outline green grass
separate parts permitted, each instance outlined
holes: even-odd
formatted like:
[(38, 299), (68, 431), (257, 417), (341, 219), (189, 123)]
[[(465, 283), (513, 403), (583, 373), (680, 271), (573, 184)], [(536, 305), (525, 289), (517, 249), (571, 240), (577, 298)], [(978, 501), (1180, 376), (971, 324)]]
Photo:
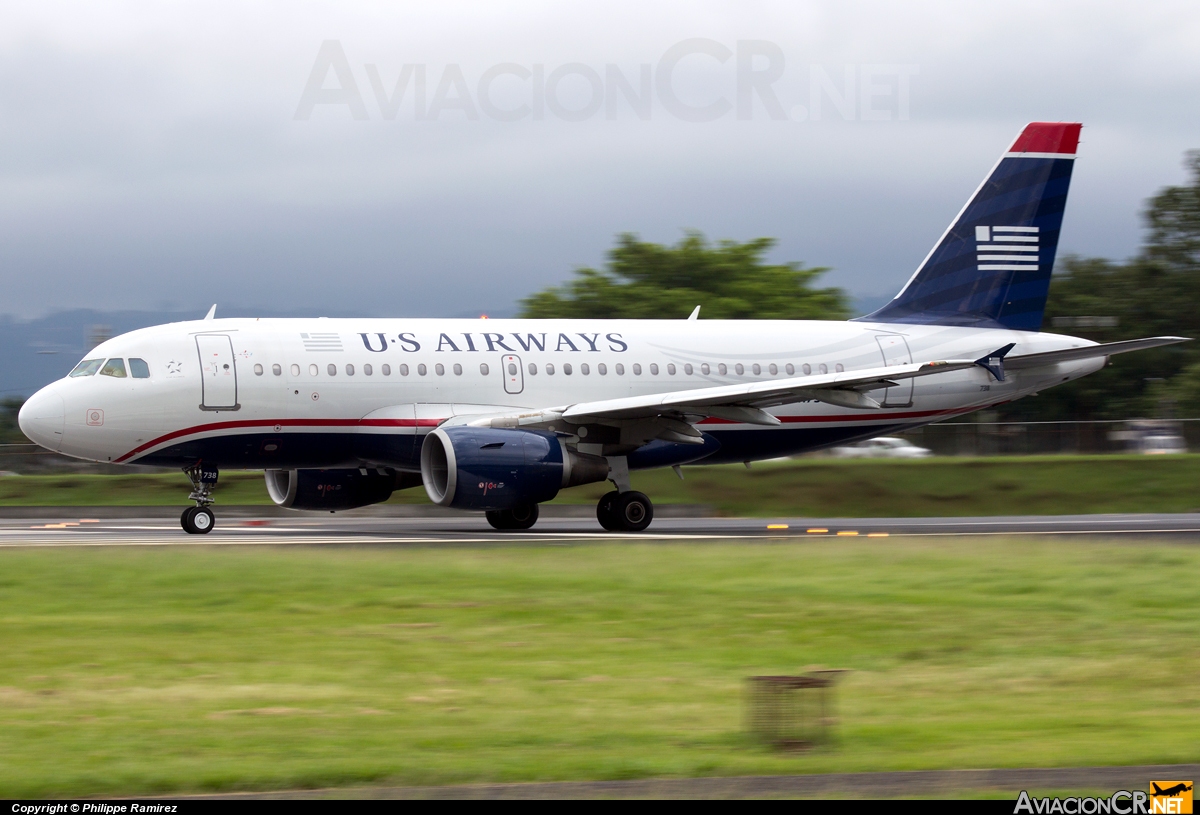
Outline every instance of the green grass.
[[(1159, 543), (1081, 543), (1020, 540), (843, 540), (698, 545), (600, 544), (566, 547), (261, 549), (197, 548), (0, 550), (0, 798), (389, 783), (404, 784), (938, 768), (1176, 763), (1197, 760), (1194, 724), (1200, 713), (1200, 549)], [(756, 745), (742, 733), (741, 684), (751, 674), (796, 672), (811, 664), (852, 669), (839, 690), (837, 744), (805, 754), (780, 755)]]
[[(1200, 455), (1172, 456), (1081, 456), (942, 458), (913, 461), (843, 461), (819, 459), (758, 463), (749, 472), (742, 465), (686, 468), (682, 483), (670, 470), (635, 472), (632, 483), (658, 503), (707, 504), (725, 516), (892, 517), (1195, 511), (1200, 505), (1194, 486), (1200, 482)], [(84, 475), (9, 477), (0, 479), (0, 506), (182, 505), (189, 486), (183, 474), (114, 476)], [(225, 472), (216, 495), (219, 504), (270, 504), (261, 473)], [(554, 503), (592, 503), (611, 486), (596, 484), (564, 491)], [(424, 490), (417, 488), (393, 494), (393, 503), (428, 503)]]

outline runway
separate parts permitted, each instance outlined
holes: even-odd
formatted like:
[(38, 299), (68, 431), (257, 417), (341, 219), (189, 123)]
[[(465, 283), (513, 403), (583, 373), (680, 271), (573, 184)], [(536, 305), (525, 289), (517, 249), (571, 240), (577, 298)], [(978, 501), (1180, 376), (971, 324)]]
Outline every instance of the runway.
[(532, 531), (497, 533), (480, 515), (452, 514), (428, 517), (341, 514), (280, 516), (243, 507), (223, 513), (217, 506), (217, 526), (208, 536), (185, 535), (176, 519), (163, 513), (107, 512), (100, 518), (69, 508), (47, 508), (33, 517), (0, 517), (0, 547), (85, 546), (238, 545), (498, 545), (525, 544), (564, 545), (594, 541), (698, 542), (724, 540), (810, 541), (928, 537), (987, 537), (1016, 535), (1066, 539), (1086, 537), (1111, 538), (1153, 537), (1200, 543), (1200, 513), (950, 518), (883, 518), (863, 519), (666, 517), (657, 519), (647, 532), (631, 534), (605, 532), (592, 517), (544, 517)]

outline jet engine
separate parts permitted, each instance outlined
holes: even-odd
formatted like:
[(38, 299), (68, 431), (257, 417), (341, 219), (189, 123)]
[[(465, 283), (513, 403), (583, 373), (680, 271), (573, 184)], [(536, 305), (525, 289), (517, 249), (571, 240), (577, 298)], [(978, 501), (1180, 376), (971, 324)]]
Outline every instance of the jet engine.
[(268, 492), (275, 505), (298, 510), (336, 511), (352, 509), (388, 500), (394, 490), (417, 486), (421, 478), (414, 473), (394, 472), (383, 472), (373, 469), (303, 469), (299, 470), (266, 470), (265, 475)]
[(554, 433), (534, 430), (485, 428), (466, 426), (454, 426), (435, 429), (424, 438), (421, 455), (421, 476), (428, 495), (434, 503), (449, 507), (478, 510), (508, 510), (551, 500), (562, 488), (606, 480), (610, 466), (605, 458), (576, 452), (566, 448)]

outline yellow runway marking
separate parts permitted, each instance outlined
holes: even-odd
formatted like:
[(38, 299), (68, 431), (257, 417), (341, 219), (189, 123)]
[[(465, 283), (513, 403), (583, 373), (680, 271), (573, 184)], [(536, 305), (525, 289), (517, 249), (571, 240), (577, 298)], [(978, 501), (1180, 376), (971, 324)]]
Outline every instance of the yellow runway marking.
[(870, 538), (889, 537), (889, 533), (868, 533), (867, 537)]
[(839, 536), (857, 536), (859, 533), (856, 531), (838, 531), (837, 534)]
[(826, 528), (810, 528), (805, 531), (809, 534), (814, 534), (827, 533), (829, 530)]
[(789, 529), (789, 524), (768, 524), (766, 528), (769, 530), (784, 530)]

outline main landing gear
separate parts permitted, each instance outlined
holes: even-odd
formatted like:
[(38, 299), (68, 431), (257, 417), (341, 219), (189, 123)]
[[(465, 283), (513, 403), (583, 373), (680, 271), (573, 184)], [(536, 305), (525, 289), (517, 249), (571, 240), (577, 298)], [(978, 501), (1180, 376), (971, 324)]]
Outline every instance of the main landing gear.
[(597, 504), (597, 518), (604, 530), (616, 532), (640, 532), (645, 530), (653, 520), (653, 504), (644, 493), (630, 490), (625, 492), (614, 490), (604, 495)]
[(189, 534), (206, 534), (212, 530), (215, 525), (215, 516), (209, 507), (213, 502), (211, 492), (217, 481), (217, 470), (213, 468), (203, 468), (198, 464), (184, 470), (192, 483), (193, 489), (188, 499), (196, 502), (196, 506), (185, 509), (181, 516), (181, 527)]
[(524, 505), (508, 510), (494, 510), (486, 512), (486, 517), (490, 525), (497, 530), (506, 531), (513, 531), (526, 530), (532, 528), (538, 520), (539, 514), (539, 509), (537, 504)]
[(609, 479), (617, 489), (602, 496), (597, 505), (597, 519), (605, 530), (615, 532), (640, 532), (645, 530), (653, 520), (653, 504), (645, 494), (632, 490), (627, 460), (625, 457), (609, 457), (610, 470)]

